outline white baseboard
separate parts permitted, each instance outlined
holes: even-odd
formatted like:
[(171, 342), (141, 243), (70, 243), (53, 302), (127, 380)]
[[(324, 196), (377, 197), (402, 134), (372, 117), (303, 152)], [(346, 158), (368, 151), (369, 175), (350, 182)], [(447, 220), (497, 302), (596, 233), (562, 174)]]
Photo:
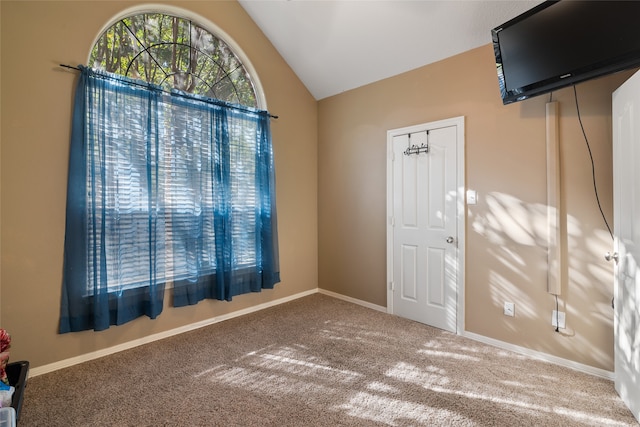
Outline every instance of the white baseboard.
[(322, 289), (318, 289), (318, 293), (319, 293), (349, 302), (369, 308), (375, 310), (387, 313), (387, 307), (382, 306), (374, 304), (361, 300), (350, 297), (330, 291)]
[(29, 369), (29, 377), (33, 377), (44, 374), (109, 355), (155, 341), (159, 340), (207, 326), (275, 306), (307, 296), (318, 292), (318, 288), (303, 292), (279, 299), (208, 319), (148, 336), (111, 347), (41, 366)]
[[(197, 329), (295, 300), (312, 294), (319, 293), (385, 313), (388, 311), (386, 307), (374, 304), (323, 289), (314, 289), (237, 311), (148, 336), (111, 347), (49, 364), (29, 369), (29, 378), (44, 374), (126, 350), (145, 344)], [(537, 359), (569, 368), (574, 370), (614, 381), (614, 373), (555, 356), (466, 331), (459, 334), (470, 339)]]
[(470, 332), (464, 331), (461, 336), (506, 350), (508, 350), (519, 354), (565, 367), (581, 372), (613, 381), (616, 378), (614, 372), (609, 371), (583, 364), (570, 360), (548, 354), (512, 344)]

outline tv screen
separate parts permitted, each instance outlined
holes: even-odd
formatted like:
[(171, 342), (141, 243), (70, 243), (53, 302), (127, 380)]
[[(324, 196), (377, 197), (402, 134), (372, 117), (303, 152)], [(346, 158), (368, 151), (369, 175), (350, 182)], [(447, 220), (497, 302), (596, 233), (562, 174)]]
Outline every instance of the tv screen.
[(626, 69), (640, 66), (640, 1), (585, 1), (562, 0), (545, 2), (492, 30), (492, 35), (498, 78), (503, 105), (546, 93), (590, 79)]

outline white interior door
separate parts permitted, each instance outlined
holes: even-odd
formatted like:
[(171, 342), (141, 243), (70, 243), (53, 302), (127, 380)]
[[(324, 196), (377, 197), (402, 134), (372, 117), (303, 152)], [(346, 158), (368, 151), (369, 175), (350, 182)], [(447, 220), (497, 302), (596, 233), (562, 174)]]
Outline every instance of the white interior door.
[(614, 316), (615, 388), (636, 418), (640, 419), (640, 277), (638, 270), (640, 262), (640, 174), (637, 169), (640, 164), (640, 90), (640, 73), (636, 73), (613, 93), (613, 141), (614, 201), (614, 253), (611, 257), (616, 263), (614, 270)]
[[(388, 304), (394, 314), (453, 332), (457, 332), (457, 312), (459, 265), (458, 249), (459, 241), (458, 218), (459, 200), (458, 177), (458, 139), (460, 130), (454, 122), (437, 122), (392, 132), (389, 139), (391, 160), (390, 175), (390, 252), (391, 286)], [(414, 152), (406, 151), (414, 147)]]

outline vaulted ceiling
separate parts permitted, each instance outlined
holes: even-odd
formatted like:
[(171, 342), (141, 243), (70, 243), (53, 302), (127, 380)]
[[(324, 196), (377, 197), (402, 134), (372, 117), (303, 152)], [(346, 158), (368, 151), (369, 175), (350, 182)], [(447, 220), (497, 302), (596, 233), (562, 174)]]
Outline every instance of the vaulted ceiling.
[(357, 0), (238, 0), (242, 6), (257, 24), (312, 94), (318, 100), (429, 64), (491, 42), (491, 29), (503, 23), (542, 2), (541, 1), (519, 0), (490, 1), (486, 0), (451, 0), (447, 1)]

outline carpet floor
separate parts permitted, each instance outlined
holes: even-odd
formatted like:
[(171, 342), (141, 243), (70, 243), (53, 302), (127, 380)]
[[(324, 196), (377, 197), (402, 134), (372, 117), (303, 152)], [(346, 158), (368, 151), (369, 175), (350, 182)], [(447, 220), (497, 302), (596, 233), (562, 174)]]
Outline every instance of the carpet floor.
[(280, 426), (634, 426), (639, 425), (617, 395), (612, 382), (490, 346), (437, 329), (320, 294), (315, 294), (291, 302), (54, 372), (28, 379), (19, 426)]

